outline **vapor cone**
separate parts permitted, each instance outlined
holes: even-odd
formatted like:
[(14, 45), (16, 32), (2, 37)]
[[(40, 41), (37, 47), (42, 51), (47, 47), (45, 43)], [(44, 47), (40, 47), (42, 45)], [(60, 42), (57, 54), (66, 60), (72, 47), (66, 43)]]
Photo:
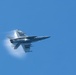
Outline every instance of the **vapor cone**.
[[(9, 53), (10, 54), (13, 56), (20, 58), (24, 57), (26, 55), (21, 45), (20, 47), (19, 45), (18, 49), (14, 49), (13, 46), (13, 45), (10, 41), (10, 39), (6, 38), (4, 42), (5, 46), (6, 46), (7, 50)], [(18, 38), (15, 32), (16, 31), (12, 31), (11, 33), (10, 31), (10, 35), (15, 38)]]

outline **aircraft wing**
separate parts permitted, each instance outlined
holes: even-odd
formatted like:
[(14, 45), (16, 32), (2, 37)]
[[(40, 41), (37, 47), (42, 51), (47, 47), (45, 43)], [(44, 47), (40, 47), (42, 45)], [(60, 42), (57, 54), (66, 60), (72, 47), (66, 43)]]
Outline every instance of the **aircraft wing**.
[(31, 45), (30, 44), (26, 45), (27, 44), (22, 44), (22, 46), (25, 52), (31, 52), (30, 49)]
[(20, 43), (15, 43), (17, 44), (13, 44), (14, 49), (17, 49), (20, 45)]
[(17, 38), (22, 37), (26, 36), (25, 35), (25, 33), (19, 30), (15, 30), (15, 35)]

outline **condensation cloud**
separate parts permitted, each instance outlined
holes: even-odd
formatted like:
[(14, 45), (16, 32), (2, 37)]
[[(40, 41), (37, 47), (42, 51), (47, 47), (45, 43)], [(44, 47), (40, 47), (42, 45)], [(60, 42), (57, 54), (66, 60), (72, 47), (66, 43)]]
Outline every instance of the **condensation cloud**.
[[(23, 58), (26, 54), (23, 49), (22, 46), (19, 46), (18, 49), (14, 49), (13, 46), (12, 42), (11, 44), (10, 41), (7, 37), (4, 41), (4, 44), (7, 49), (5, 49), (9, 52), (8, 53), (15, 57), (19, 58)], [(17, 36), (15, 32), (16, 31), (11, 31), (9, 35), (10, 35), (15, 38), (17, 38)]]

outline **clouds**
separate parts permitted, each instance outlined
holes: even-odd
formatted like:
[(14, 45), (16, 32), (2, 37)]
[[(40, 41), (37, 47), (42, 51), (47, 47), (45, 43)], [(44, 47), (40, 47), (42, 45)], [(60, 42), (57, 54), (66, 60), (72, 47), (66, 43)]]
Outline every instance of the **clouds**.
[[(18, 58), (23, 58), (26, 54), (23, 49), (22, 46), (19, 46), (18, 49), (14, 49), (13, 46), (12, 42), (11, 44), (10, 41), (7, 37), (4, 41), (4, 46), (5, 44), (6, 49), (10, 55), (11, 55)], [(14, 32), (14, 31), (9, 34), (13, 34), (11, 35), (14, 36), (16, 39), (17, 36)]]

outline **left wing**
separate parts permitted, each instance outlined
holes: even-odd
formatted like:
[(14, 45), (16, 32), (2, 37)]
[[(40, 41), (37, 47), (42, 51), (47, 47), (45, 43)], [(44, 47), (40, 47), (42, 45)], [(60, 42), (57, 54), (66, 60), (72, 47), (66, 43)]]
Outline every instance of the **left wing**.
[(13, 49), (17, 49), (20, 45), (20, 43), (12, 43), (12, 46), (15, 48)]
[(19, 38), (20, 37), (24, 37), (25, 35), (25, 33), (20, 30), (16, 30), (15, 32), (17, 37)]
[(30, 50), (31, 44), (22, 44), (22, 46), (25, 52), (32, 52)]

